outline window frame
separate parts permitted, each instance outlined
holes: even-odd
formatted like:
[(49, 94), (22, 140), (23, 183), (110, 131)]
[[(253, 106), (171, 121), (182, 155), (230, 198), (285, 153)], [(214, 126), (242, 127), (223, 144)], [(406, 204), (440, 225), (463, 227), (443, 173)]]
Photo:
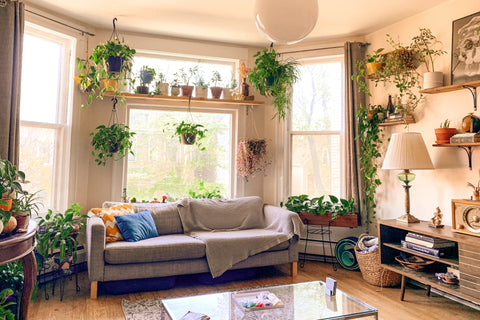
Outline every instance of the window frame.
[[(310, 131), (305, 131), (293, 130), (292, 120), (293, 110), (290, 110), (287, 115), (286, 122), (286, 131), (285, 136), (286, 142), (285, 172), (286, 180), (286, 194), (284, 198), (292, 195), (292, 185), (293, 147), (293, 140), (294, 136), (306, 136), (310, 135), (317, 136), (325, 136), (338, 135), (340, 144), (340, 193), (339, 197), (344, 197), (346, 193), (344, 177), (346, 173), (345, 162), (345, 109), (345, 69), (344, 54), (330, 52), (328, 55), (304, 58), (298, 58), (297, 62), (301, 65), (304, 65), (320, 63), (337, 62), (341, 62), (341, 79), (342, 89), (341, 105), (342, 103), (341, 113), (340, 130)], [(308, 195), (311, 196), (321, 196), (319, 195)]]
[(73, 102), (73, 90), (74, 56), (77, 40), (73, 37), (42, 26), (38, 24), (27, 21), (25, 23), (25, 34), (44, 39), (61, 45), (62, 49), (62, 59), (60, 67), (57, 107), (56, 105), (57, 115), (54, 123), (20, 120), (20, 127), (53, 129), (56, 130), (53, 160), (53, 166), (52, 187), (50, 197), (50, 203), (45, 205), (44, 209), (49, 208), (56, 210), (63, 210), (68, 207), (69, 193), (70, 161)]

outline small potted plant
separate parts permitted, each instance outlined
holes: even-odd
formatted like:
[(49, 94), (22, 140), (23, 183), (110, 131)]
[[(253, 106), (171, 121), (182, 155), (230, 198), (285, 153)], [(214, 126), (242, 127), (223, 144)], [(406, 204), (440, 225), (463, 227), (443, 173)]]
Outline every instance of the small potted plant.
[(149, 85), (153, 80), (155, 76), (156, 73), (154, 69), (147, 66), (143, 66), (141, 70), (139, 72), (140, 85), (136, 87), (136, 93), (143, 94), (148, 94), (149, 92)]
[(30, 193), (24, 189), (22, 192), (18, 194), (16, 199), (13, 200), (12, 210), (12, 215), (17, 221), (17, 230), (26, 230), (33, 212), (38, 215), (40, 209), (43, 205), (42, 199), (39, 195), (41, 191)]
[(154, 94), (157, 95), (164, 95), (168, 96), (168, 91), (169, 85), (167, 81), (167, 78), (165, 74), (161, 72), (157, 72), (157, 80), (155, 84), (156, 90), (155, 88)]
[(21, 183), (25, 182), (25, 172), (16, 169), (18, 168), (9, 161), (5, 159), (0, 159), (0, 225), (1, 232), (10, 234), (16, 227), (16, 219), (11, 216), (11, 210), (13, 201), (19, 193), (23, 192)]
[[(134, 155), (132, 148), (134, 132), (130, 132), (128, 126), (119, 123), (115, 123), (110, 126), (101, 125), (96, 128), (97, 132), (89, 133), (93, 137), (91, 143), (94, 149), (91, 154), (95, 157), (95, 162), (99, 165), (105, 165), (109, 158), (114, 158), (114, 160), (118, 160), (124, 157), (129, 153)], [(117, 155), (116, 159), (113, 155)]]
[(171, 96), (178, 96), (180, 94), (180, 90), (179, 79), (175, 76), (171, 83)]
[(456, 134), (457, 132), (456, 128), (450, 128), (450, 121), (451, 120), (447, 119), (446, 120), (440, 123), (440, 127), (435, 129), (436, 141), (437, 144), (449, 144), (450, 142), (450, 138)]
[(213, 100), (214, 99), (220, 99), (223, 89), (224, 88), (217, 86), (221, 83), (222, 79), (220, 73), (217, 71), (213, 71), (211, 80), (212, 86), (210, 88)]
[(423, 76), (423, 89), (426, 89), (443, 86), (443, 72), (435, 71), (434, 64), (434, 58), (446, 53), (446, 51), (439, 49), (434, 48), (440, 43), (432, 33), (430, 29), (426, 28), (420, 28), (420, 34), (412, 38), (413, 43), (412, 45), (419, 54), (419, 60), (424, 64), (427, 71)]
[(174, 136), (178, 136), (180, 143), (187, 145), (191, 145), (195, 144), (203, 150), (206, 149), (201, 147), (201, 141), (205, 136), (206, 130), (203, 125), (183, 121), (175, 125), (175, 129)]
[(291, 60), (287, 61), (281, 61), (277, 59), (277, 54), (273, 48), (269, 49), (265, 49), (256, 53), (254, 56), (256, 58), (254, 67), (249, 74), (249, 78), (250, 82), (259, 93), (264, 96), (271, 96), (274, 98), (273, 105), (276, 110), (274, 117), (278, 117), (279, 120), (285, 118), (286, 112), (291, 107), (291, 94), (293, 84), (297, 81), (298, 77), (297, 63)]
[(237, 85), (237, 79), (236, 79), (234, 74), (232, 74), (232, 77), (230, 81), (227, 85), (223, 90), (223, 99), (232, 99), (232, 92), (236, 89)]
[(380, 48), (376, 50), (375, 50), (373, 54), (371, 55), (367, 54), (365, 61), (366, 59), (365, 66), (367, 71), (367, 75), (372, 76), (382, 69), (384, 62), (383, 63), (384, 56), (382, 53), (384, 49), (385, 48)]
[(205, 82), (204, 77), (202, 73), (198, 72), (196, 75), (195, 82), (194, 80), (195, 90), (195, 94), (196, 98), (207, 98), (208, 96), (208, 84)]
[(54, 213), (50, 208), (44, 218), (40, 218), (38, 222), (39, 230), (36, 235), (37, 244), (36, 251), (41, 257), (40, 264), (47, 260), (52, 256), (58, 254), (58, 260), (56, 260), (60, 269), (67, 273), (71, 264), (76, 262), (78, 242), (77, 237), (79, 231), (85, 228), (87, 216), (81, 214), (81, 206), (74, 202), (64, 213)]
[(198, 72), (198, 66), (196, 66), (189, 69), (187, 73), (184, 68), (180, 68), (178, 73), (174, 73), (176, 77), (182, 79), (181, 91), (182, 93), (181, 95), (185, 97), (190, 97), (192, 94), (193, 90), (193, 86), (190, 86), (190, 81)]

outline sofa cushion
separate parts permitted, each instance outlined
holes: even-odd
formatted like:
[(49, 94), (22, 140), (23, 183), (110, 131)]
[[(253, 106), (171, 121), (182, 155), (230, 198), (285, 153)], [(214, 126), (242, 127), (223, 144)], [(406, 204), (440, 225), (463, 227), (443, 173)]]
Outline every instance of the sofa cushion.
[(118, 228), (116, 221), (114, 217), (117, 215), (128, 215), (134, 213), (133, 209), (132, 204), (119, 204), (108, 208), (96, 208), (90, 209), (94, 214), (102, 218), (106, 228), (106, 242), (112, 242), (116, 241), (123, 240), (122, 234)]
[(159, 235), (183, 233), (183, 230), (176, 202), (172, 203), (137, 203), (133, 204), (134, 211), (136, 212), (145, 210), (149, 210), (152, 216)]
[(141, 263), (148, 262), (157, 262), (175, 260), (201, 258), (205, 256), (205, 246), (202, 241), (183, 234), (173, 234), (171, 235), (164, 235), (135, 242), (118, 241), (106, 244), (105, 255), (105, 262), (109, 264)]
[(124, 215), (114, 216), (118, 227), (121, 232), (124, 239), (129, 242), (133, 242), (159, 236), (152, 216), (148, 210), (145, 210), (140, 212), (128, 215)]
[(218, 231), (239, 230), (259, 228), (265, 227), (263, 212), (263, 200), (259, 197), (254, 196), (232, 199), (196, 199), (186, 198), (179, 202), (178, 209), (185, 234), (195, 231)]

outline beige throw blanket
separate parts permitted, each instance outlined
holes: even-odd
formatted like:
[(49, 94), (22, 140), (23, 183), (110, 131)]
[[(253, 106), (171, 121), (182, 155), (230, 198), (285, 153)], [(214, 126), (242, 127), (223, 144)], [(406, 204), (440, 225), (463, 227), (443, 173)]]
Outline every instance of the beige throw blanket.
[(288, 240), (293, 237), (299, 235), (303, 225), (298, 215), (279, 208), (279, 214), (278, 219), (266, 219), (263, 208), (263, 200), (258, 197), (246, 197), (235, 199), (185, 199), (179, 202), (178, 208), (183, 227), (186, 234), (201, 240), (206, 244), (206, 256), (212, 277), (218, 277), (235, 264), (251, 256), (271, 248), (278, 244)]

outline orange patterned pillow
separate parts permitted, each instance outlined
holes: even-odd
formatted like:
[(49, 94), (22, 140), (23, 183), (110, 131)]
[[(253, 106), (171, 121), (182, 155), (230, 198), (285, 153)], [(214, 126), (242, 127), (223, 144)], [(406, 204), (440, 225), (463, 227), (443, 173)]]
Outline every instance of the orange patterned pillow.
[(101, 217), (106, 227), (106, 242), (112, 242), (116, 241), (123, 240), (122, 234), (121, 233), (117, 226), (114, 216), (119, 215), (126, 215), (134, 213), (133, 209), (132, 204), (123, 204), (115, 206), (109, 208), (95, 208), (91, 210), (95, 215)]

